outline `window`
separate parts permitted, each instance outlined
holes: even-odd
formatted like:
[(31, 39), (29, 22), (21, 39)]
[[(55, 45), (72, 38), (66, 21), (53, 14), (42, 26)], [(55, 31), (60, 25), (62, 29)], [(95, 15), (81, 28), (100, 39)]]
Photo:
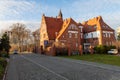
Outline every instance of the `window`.
[(106, 45), (108, 45), (108, 42), (106, 40)]
[(77, 29), (76, 25), (74, 24), (72, 24), (68, 27), (71, 29)]
[(110, 39), (111, 34), (110, 36), (110, 33), (108, 33)]
[(76, 32), (75, 34), (75, 38), (78, 38), (78, 34)]
[(65, 44), (63, 43), (60, 44), (63, 46), (65, 46)]
[(58, 34), (58, 32), (55, 32), (56, 37)]
[(91, 33), (91, 38), (93, 38), (93, 33)]
[(109, 33), (107, 33), (108, 38), (109, 37)]
[(94, 30), (95, 29), (98, 27), (94, 26)]
[(86, 33), (85, 35), (87, 38), (88, 34), (88, 33)]
[(72, 36), (72, 33), (69, 33), (69, 38), (73, 37)]
[(76, 47), (78, 47), (78, 43), (76, 43)]
[(43, 34), (43, 38), (47, 37), (46, 36), (46, 34)]
[(74, 29), (74, 26), (71, 26), (71, 29)]
[(110, 45), (112, 45), (112, 42), (110, 40)]
[(105, 26), (102, 27), (105, 28)]
[(81, 32), (81, 38), (83, 38), (83, 34)]
[(103, 33), (103, 36), (106, 37), (105, 33)]
[(81, 27), (81, 31), (82, 33), (82, 29)]
[(107, 34), (106, 32), (106, 36), (107, 38)]

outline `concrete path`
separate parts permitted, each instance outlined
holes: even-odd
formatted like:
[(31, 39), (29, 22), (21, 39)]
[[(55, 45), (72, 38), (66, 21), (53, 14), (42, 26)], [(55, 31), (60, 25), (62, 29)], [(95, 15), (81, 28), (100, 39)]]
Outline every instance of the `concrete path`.
[(7, 73), (6, 80), (120, 80), (120, 67), (113, 66), (109, 65), (101, 64), (90, 62), (78, 60), (67, 59), (58, 57), (54, 57), (41, 55), (35, 54), (24, 54), (20, 55), (11, 55), (10, 63), (9, 64)]

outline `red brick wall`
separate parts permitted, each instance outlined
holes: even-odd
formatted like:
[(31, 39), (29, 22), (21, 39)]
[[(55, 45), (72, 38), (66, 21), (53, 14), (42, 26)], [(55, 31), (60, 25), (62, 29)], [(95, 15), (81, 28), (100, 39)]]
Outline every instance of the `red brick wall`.
[[(81, 39), (80, 30), (76, 24), (72, 23), (70, 23), (76, 25), (76, 29), (72, 29), (69, 27), (64, 31), (62, 35), (59, 39), (59, 41), (65, 44), (66, 45), (70, 45), (71, 50), (79, 50), (79, 45), (81, 45)], [(71, 31), (72, 32), (73, 30), (73, 33), (68, 32)], [(71, 33), (71, 38), (70, 36)], [(83, 38), (82, 41), (83, 43)], [(70, 25), (69, 24), (69, 26), (70, 26)], [(74, 33), (75, 32), (77, 33)]]

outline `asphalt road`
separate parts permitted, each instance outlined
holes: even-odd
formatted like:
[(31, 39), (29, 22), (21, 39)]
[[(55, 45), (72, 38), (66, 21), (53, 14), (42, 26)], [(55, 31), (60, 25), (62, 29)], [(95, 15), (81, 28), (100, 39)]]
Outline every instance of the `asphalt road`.
[(20, 55), (11, 55), (10, 62), (8, 66), (8, 72), (7, 70), (6, 80), (120, 80), (120, 67), (113, 66), (109, 65), (101, 64), (90, 62), (78, 60), (67, 59), (58, 57), (47, 56), (35, 54), (24, 54)]

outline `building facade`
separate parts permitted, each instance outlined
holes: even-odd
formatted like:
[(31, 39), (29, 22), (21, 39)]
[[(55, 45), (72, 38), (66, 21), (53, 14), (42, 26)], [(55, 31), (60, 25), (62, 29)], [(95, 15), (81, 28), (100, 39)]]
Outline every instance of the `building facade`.
[(99, 16), (89, 20), (82, 23), (78, 23), (71, 18), (68, 18), (63, 20), (63, 16), (61, 11), (60, 11), (57, 17), (48, 17), (43, 14), (41, 22), (40, 33), (40, 44), (43, 48), (43, 49), (47, 48), (47, 47), (52, 45), (54, 42), (58, 42), (62, 43), (63, 47), (64, 45), (68, 46), (71, 51), (79, 51), (81, 49), (89, 48), (90, 46), (105, 45), (112, 45), (112, 43), (116, 40), (115, 37), (115, 33), (113, 29), (104, 22), (101, 16)]
[(116, 41), (115, 35), (115, 31), (109, 26), (104, 22), (101, 16), (97, 16), (99, 17), (96, 17), (87, 21), (83, 23), (84, 27), (84, 38), (85, 42), (84, 40), (84, 45), (90, 45), (94, 46), (99, 45), (107, 45), (108, 46), (114, 44), (112, 43)]

